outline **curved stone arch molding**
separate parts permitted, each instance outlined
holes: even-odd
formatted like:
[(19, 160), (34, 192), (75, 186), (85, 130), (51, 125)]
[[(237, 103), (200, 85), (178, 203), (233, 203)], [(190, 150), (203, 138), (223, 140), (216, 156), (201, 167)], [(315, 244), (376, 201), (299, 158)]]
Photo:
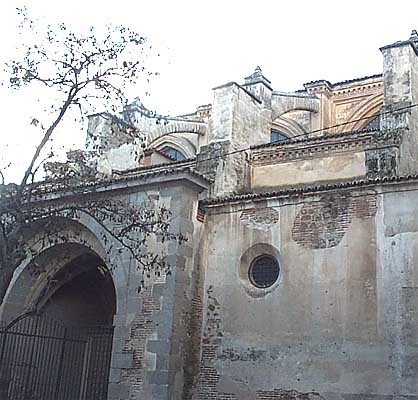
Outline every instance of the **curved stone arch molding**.
[(148, 143), (151, 143), (161, 137), (178, 133), (191, 133), (199, 135), (205, 135), (207, 127), (206, 123), (202, 122), (186, 121), (176, 121), (168, 120), (170, 121), (166, 124), (159, 125), (157, 128), (152, 130), (149, 134), (148, 139)]
[(302, 136), (307, 135), (307, 133), (303, 127), (302, 126), (302, 125), (295, 121), (282, 115), (280, 117), (273, 121), (272, 126), (272, 128), (277, 128), (281, 132), (287, 136), (290, 137), (298, 137)]
[[(100, 238), (104, 232), (103, 227), (91, 217), (84, 214), (78, 219), (69, 219), (62, 217), (57, 217), (57, 223), (60, 223), (63, 228), (61, 232), (78, 232), (67, 241), (57, 242), (44, 247), (38, 256), (33, 258), (27, 257), (15, 271), (0, 309), (0, 321), (6, 321), (12, 317), (25, 311), (36, 301), (45, 284), (45, 278), (33, 278), (27, 268), (36, 258), (52, 250), (57, 246), (63, 245), (84, 247), (85, 251), (90, 251), (102, 259), (104, 263), (108, 263), (108, 256), (107, 251), (109, 244), (106, 246)], [(125, 305), (124, 297), (126, 293), (129, 271), (125, 271), (121, 264), (112, 274), (112, 278), (116, 293), (116, 304), (117, 314), (121, 314)], [(82, 254), (75, 252), (72, 259), (65, 259), (65, 263), (55, 265), (54, 273)], [(37, 236), (34, 236), (31, 241), (33, 243), (37, 240)], [(57, 258), (53, 260), (56, 262)]]
[(272, 102), (272, 119), (273, 121), (283, 115), (291, 111), (308, 111), (314, 113), (318, 113), (320, 110), (320, 101), (318, 98), (299, 95), (273, 93)]
[(363, 129), (379, 112), (383, 104), (383, 94), (379, 94), (367, 99), (363, 102), (350, 113), (347, 118), (347, 122), (353, 121), (345, 126), (342, 130), (347, 131), (354, 131)]
[(171, 147), (179, 151), (187, 158), (192, 158), (196, 156), (197, 150), (195, 145), (189, 140), (183, 137), (170, 135), (166, 135), (161, 137), (150, 143), (149, 147), (154, 148), (161, 151), (165, 147)]

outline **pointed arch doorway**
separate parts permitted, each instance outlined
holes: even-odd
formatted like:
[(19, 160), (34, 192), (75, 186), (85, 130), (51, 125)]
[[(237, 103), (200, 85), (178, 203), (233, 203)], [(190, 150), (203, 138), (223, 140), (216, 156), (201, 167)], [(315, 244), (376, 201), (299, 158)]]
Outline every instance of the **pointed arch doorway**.
[[(33, 302), (35, 306), (32, 311), (22, 314), (0, 330), (0, 398), (10, 400), (104, 400), (107, 396), (113, 336), (113, 316), (116, 310), (116, 296), (113, 280), (102, 259), (94, 252), (86, 248), (67, 244), (57, 246), (48, 250), (49, 254), (44, 254), (35, 262), (59, 264), (59, 268), (47, 268), (43, 277), (34, 280), (43, 283), (34, 286)], [(55, 257), (63, 258), (65, 254), (71, 255), (70, 260), (60, 264)]]

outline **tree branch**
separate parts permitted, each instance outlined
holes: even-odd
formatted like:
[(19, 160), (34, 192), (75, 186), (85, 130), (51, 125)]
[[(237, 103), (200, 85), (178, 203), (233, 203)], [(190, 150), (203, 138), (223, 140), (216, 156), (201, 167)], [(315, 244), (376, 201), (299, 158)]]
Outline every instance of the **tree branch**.
[(47, 130), (40, 143), (37, 147), (35, 152), (20, 184), (18, 194), (18, 198), (20, 198), (22, 194), (24, 186), (27, 184), (27, 181), (32, 172), (33, 167), (41, 152), (45, 145), (49, 140), (55, 129), (60, 122), (64, 116), (68, 108), (71, 104), (78, 91), (76, 88), (72, 88), (69, 92), (66, 100), (61, 108), (58, 116)]

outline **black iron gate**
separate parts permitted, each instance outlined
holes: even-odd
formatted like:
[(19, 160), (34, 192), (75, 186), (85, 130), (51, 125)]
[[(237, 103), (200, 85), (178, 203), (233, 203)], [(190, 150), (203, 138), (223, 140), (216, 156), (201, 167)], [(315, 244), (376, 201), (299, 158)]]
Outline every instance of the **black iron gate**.
[(113, 334), (113, 327), (107, 326), (72, 327), (66, 326), (46, 316), (27, 314), (16, 320), (0, 331), (0, 400), (106, 400), (107, 392)]

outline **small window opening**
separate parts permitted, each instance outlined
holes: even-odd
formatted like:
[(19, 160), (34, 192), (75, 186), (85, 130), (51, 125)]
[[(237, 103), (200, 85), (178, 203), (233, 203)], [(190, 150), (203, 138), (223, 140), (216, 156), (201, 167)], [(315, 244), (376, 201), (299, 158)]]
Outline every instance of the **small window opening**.
[(380, 115), (376, 115), (372, 120), (370, 120), (364, 128), (366, 130), (379, 130), (380, 128)]
[(279, 276), (280, 272), (280, 268), (278, 263), (276, 259), (271, 256), (267, 255), (263, 255), (255, 259), (251, 264), (248, 272), (251, 283), (255, 286), (259, 288), (267, 288), (273, 285), (277, 280)]
[(163, 149), (162, 148), (161, 152), (171, 158), (176, 160), (177, 161), (181, 161), (186, 159), (186, 158), (183, 153), (171, 147), (167, 147)]
[(284, 141), (289, 139), (288, 136), (275, 129), (271, 129), (270, 134), (270, 143), (274, 143)]

